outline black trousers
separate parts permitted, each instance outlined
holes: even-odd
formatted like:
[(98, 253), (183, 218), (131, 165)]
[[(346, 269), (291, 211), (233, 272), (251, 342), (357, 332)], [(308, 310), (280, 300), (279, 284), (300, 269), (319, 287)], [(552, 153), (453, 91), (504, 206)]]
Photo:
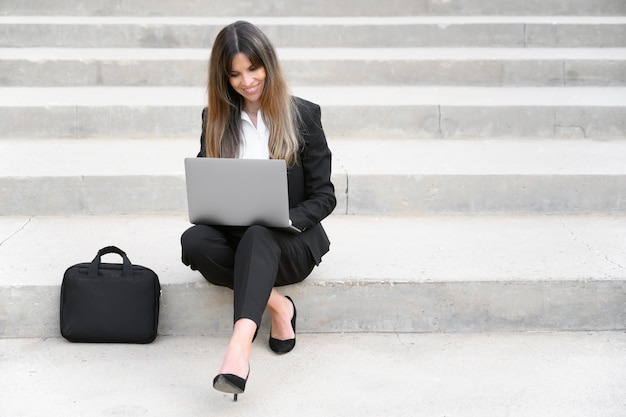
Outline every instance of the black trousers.
[(262, 226), (234, 227), (195, 225), (185, 231), (181, 237), (182, 253), (182, 262), (194, 270), (198, 270), (210, 283), (231, 288), (234, 292), (234, 322), (244, 317), (253, 320), (260, 327), (261, 319), (273, 287), (297, 283), (305, 279), (313, 270), (315, 263), (308, 247), (298, 235), (274, 230)]

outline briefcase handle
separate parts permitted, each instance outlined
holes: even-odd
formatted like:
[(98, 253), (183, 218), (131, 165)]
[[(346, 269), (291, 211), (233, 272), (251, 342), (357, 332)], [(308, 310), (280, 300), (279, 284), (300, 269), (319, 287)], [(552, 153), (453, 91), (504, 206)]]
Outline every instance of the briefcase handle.
[(122, 276), (127, 277), (132, 277), (133, 274), (132, 269), (132, 265), (129, 259), (124, 251), (115, 246), (108, 246), (99, 250), (97, 255), (91, 263), (88, 272), (88, 276), (93, 277), (97, 277), (100, 267), (101, 261), (101, 257), (106, 254), (115, 253), (121, 256), (123, 260), (122, 269)]

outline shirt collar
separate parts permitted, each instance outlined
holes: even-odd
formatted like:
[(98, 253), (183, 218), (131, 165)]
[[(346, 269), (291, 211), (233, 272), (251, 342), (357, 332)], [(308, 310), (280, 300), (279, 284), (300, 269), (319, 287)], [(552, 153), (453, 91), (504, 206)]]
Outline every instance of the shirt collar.
[[(250, 122), (248, 123), (252, 123), (252, 122), (249, 116), (246, 112), (242, 110), (241, 113), (241, 119)], [(257, 113), (257, 121), (261, 119), (262, 119), (262, 113), (260, 108)]]

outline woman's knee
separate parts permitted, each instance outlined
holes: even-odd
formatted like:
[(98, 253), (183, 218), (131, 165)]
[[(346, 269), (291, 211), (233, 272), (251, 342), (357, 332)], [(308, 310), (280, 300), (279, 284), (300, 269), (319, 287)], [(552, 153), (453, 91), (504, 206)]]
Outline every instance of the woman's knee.
[(181, 242), (183, 261), (187, 266), (194, 261), (206, 256), (210, 253), (218, 240), (223, 239), (216, 230), (208, 226), (200, 225), (195, 225), (186, 230), (181, 236)]
[(223, 236), (220, 232), (209, 226), (197, 225), (188, 229), (181, 235), (182, 257), (182, 262), (193, 270), (199, 270), (206, 280), (213, 284), (223, 286), (232, 287), (232, 274), (233, 252), (231, 248), (227, 245)]
[(198, 238), (195, 236), (197, 235), (196, 226), (193, 226), (185, 231), (181, 236), (181, 259), (183, 263), (188, 266), (192, 265), (193, 260), (198, 252)]
[(264, 226), (258, 225), (252, 225), (248, 227), (247, 228), (245, 234), (262, 235), (270, 234), (271, 233), (270, 229)]
[(202, 239), (200, 231), (198, 226), (192, 226), (184, 232), (181, 236), (181, 244), (183, 252), (187, 254), (194, 253), (198, 250), (201, 245)]
[(275, 241), (275, 238), (273, 232), (270, 228), (264, 226), (258, 225), (252, 225), (247, 228), (242, 238), (250, 239), (255, 240), (259, 240)]
[(247, 228), (239, 244), (245, 246), (251, 245), (257, 247), (261, 247), (265, 250), (270, 250), (279, 254), (280, 250), (272, 230), (264, 226), (254, 225)]

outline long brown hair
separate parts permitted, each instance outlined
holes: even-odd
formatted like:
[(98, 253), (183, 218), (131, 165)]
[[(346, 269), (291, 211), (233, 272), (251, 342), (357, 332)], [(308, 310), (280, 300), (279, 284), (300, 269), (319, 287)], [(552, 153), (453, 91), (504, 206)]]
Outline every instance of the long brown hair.
[(263, 118), (270, 131), (269, 144), (269, 156), (274, 159), (284, 159), (289, 167), (296, 163), (299, 144), (299, 138), (297, 129), (299, 117), (293, 98), (290, 94), (273, 45), (261, 30), (249, 22), (238, 21), (227, 26), (220, 31), (214, 42), (209, 63), (207, 94), (208, 98), (208, 112), (206, 126), (206, 157), (237, 157), (242, 143), (241, 132), (241, 116), (244, 100), (231, 86), (229, 80), (233, 58), (239, 53), (245, 54), (254, 66), (265, 69), (266, 75), (263, 91), (260, 99)]

